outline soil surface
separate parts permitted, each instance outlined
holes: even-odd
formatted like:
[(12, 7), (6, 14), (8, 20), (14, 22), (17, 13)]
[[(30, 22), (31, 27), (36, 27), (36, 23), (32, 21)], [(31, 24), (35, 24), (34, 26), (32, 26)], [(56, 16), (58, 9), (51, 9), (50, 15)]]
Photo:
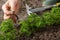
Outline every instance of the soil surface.
[[(56, 25), (52, 27), (51, 25), (49, 28), (48, 27), (46, 29), (42, 29), (42, 30), (41, 29), (36, 31), (36, 32), (34, 32), (30, 37), (22, 36), (22, 37), (21, 36), (19, 40), (60, 40), (60, 25), (57, 26)], [(18, 16), (19, 16), (19, 20), (24, 20), (28, 16), (26, 12), (25, 3), (28, 3), (29, 6), (33, 8), (41, 7), (42, 4), (42, 1), (41, 0), (21, 0), (21, 7), (19, 11)], [(3, 20), (3, 12), (2, 9), (1, 9), (2, 5), (6, 2), (6, 0), (0, 0), (0, 23)], [(18, 39), (17, 40), (18, 40)]]
[(57, 26), (57, 25), (53, 26), (49, 26), (48, 28), (48, 26), (44, 29), (37, 30), (37, 31), (33, 33), (30, 37), (25, 37), (27, 36), (20, 37), (20, 40), (60, 40), (60, 25)]

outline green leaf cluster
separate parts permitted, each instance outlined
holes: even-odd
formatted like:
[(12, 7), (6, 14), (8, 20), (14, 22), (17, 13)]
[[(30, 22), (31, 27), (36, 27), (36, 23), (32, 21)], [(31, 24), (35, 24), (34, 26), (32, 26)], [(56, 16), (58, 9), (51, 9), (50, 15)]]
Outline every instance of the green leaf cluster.
[(47, 24), (49, 26), (55, 24), (60, 24), (60, 7), (56, 7), (52, 8), (53, 9), (49, 12), (45, 12), (40, 16), (36, 15), (38, 14), (32, 13), (30, 14), (27, 19), (20, 22), (21, 26), (20, 31), (20, 33), (29, 35), (37, 29), (45, 28)]
[(0, 27), (0, 40), (14, 40), (16, 36), (16, 30), (14, 29), (14, 25), (12, 24), (14, 24), (12, 20), (10, 19), (3, 21)]
[(49, 12), (46, 12), (42, 15), (43, 19), (44, 17), (45, 25), (51, 25), (56, 24), (60, 24), (59, 21), (60, 23), (60, 7), (56, 7), (52, 8), (53, 9)]
[[(1, 23), (1, 25), (0, 25), (0, 40), (15, 40), (16, 37), (17, 37), (17, 34), (20, 36), (20, 35), (27, 35), (27, 36), (31, 35), (31, 34), (36, 31), (36, 29), (42, 29), (42, 28), (45, 28), (47, 24), (49, 26), (54, 24), (60, 24), (60, 7), (54, 7), (54, 8), (52, 8), (52, 10), (50, 12), (45, 12), (41, 16), (39, 16), (36, 14), (35, 13), (31, 13), (26, 20), (23, 20), (18, 23), (20, 24), (19, 31), (17, 32), (17, 30), (14, 28), (14, 24), (13, 21), (11, 19), (6, 20)], [(19, 32), (19, 34), (18, 33)]]

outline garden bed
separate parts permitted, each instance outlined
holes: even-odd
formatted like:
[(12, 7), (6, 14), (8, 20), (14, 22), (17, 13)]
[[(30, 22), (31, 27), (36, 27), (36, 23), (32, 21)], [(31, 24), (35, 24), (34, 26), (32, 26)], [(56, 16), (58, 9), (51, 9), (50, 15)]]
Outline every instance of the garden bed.
[[(46, 25), (46, 28), (42, 28), (42, 29), (35, 29), (35, 32), (32, 33), (28, 38), (27, 36), (23, 36), (20, 38), (20, 40), (60, 40), (60, 25), (58, 24), (56, 25), (56, 24), (53, 24), (52, 26), (48, 26), (48, 25)], [(57, 13), (59, 12), (57, 10), (55, 10), (54, 14), (57, 11)], [(54, 23), (52, 22), (52, 23)], [(53, 10), (54, 11), (54, 10)], [(48, 15), (48, 14), (47, 14)], [(55, 14), (56, 15), (56, 14)], [(41, 16), (41, 15), (40, 16)], [(54, 17), (54, 16), (53, 16)], [(57, 16), (56, 16), (57, 17)], [(49, 18), (49, 17), (48, 17)], [(51, 20), (51, 19), (50, 19)], [(57, 21), (56, 21), (57, 22)]]
[[(38, 30), (36, 29), (36, 31), (33, 32), (30, 36), (22, 35), (23, 36), (17, 37), (15, 40), (60, 40), (60, 25), (59, 24), (58, 25), (46, 26), (46, 28), (43, 29), (38, 29)], [(25, 9), (24, 0), (22, 0), (22, 7), (20, 13), (19, 13), (19, 18), (20, 18), (20, 20), (22, 20), (25, 19), (27, 17), (26, 9)], [(39, 2), (38, 2), (38, 0), (34, 0), (34, 3), (33, 0), (30, 1), (29, 2), (28, 4), (29, 4), (29, 6), (32, 6), (32, 8), (40, 7), (41, 6), (39, 2), (41, 1), (39, 0)], [(38, 6), (36, 6), (38, 4)], [(32, 2), (32, 3), (31, 2)], [(36, 2), (37, 2), (37, 3)], [(2, 14), (2, 13), (1, 13)], [(22, 17), (22, 18), (21, 18)], [(15, 32), (14, 32), (15, 33)], [(9, 37), (9, 36), (8, 37)], [(13, 37), (13, 36), (12, 36)]]
[[(19, 22), (20, 26), (18, 28), (14, 27), (14, 24), (12, 20), (10, 19), (3, 21), (1, 25), (0, 26), (0, 40), (59, 40), (60, 38), (60, 16), (59, 11), (60, 13), (60, 7), (56, 7), (52, 8), (50, 12), (45, 12), (41, 15), (40, 16), (34, 13), (30, 14), (31, 15), (26, 18), (26, 19)], [(18, 31), (18, 29), (19, 29), (19, 30)]]
[(51, 26), (51, 29), (50, 27), (42, 30), (39, 30), (34, 33), (29, 37), (24, 36), (20, 37), (20, 40), (60, 40), (60, 25), (56, 26)]

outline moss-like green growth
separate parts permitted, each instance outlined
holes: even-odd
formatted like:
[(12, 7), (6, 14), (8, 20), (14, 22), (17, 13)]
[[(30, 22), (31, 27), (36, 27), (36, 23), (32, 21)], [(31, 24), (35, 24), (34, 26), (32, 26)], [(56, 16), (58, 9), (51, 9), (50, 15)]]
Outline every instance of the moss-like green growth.
[(0, 27), (0, 31), (5, 32), (11, 32), (9, 31), (13, 30), (14, 24), (13, 26), (13, 21), (10, 19), (3, 21)]
[[(0, 40), (15, 40), (16, 36), (17, 38), (17, 34), (19, 35), (19, 36), (24, 34), (28, 36), (32, 34), (30, 33), (34, 33), (33, 32), (37, 30), (35, 29), (41, 29), (46, 27), (47, 24), (49, 26), (55, 24), (60, 24), (60, 7), (56, 7), (52, 8), (53, 9), (49, 12), (45, 12), (40, 16), (38, 16), (38, 15), (34, 13), (30, 14), (30, 16), (27, 16), (29, 17), (25, 20), (23, 20), (19, 23), (20, 25), (19, 29), (20, 28), (21, 29), (17, 32), (16, 28), (15, 30), (14, 28), (14, 24), (12, 20), (10, 19), (3, 21), (0, 27)], [(19, 33), (19, 34), (17, 33), (20, 32)]]
[(0, 40), (14, 40), (16, 37), (16, 30), (14, 29), (14, 25), (12, 24), (14, 24), (12, 20), (10, 19), (3, 21), (0, 27)]
[(49, 26), (55, 24), (60, 24), (60, 7), (56, 7), (52, 8), (53, 9), (49, 12), (45, 12), (40, 16), (38, 16), (38, 15), (34, 13), (30, 14), (30, 17), (29, 15), (27, 19), (20, 22), (21, 25), (20, 32), (21, 33), (25, 34), (23, 33), (27, 34), (26, 33), (30, 34), (36, 30), (37, 29), (45, 28), (47, 24)]

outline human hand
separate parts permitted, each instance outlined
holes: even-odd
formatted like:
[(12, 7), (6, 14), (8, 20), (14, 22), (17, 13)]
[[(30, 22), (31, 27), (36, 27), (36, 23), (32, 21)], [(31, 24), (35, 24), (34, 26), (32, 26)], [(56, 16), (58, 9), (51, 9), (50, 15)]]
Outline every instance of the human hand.
[[(11, 15), (10, 14), (17, 14), (20, 7), (20, 1), (18, 0), (8, 0), (2, 7), (2, 9), (4, 13), (4, 19), (7, 19), (11, 17), (13, 18), (17, 18), (15, 17), (14, 17)], [(14, 10), (14, 13), (13, 12)]]
[(2, 10), (3, 10), (5, 14), (12, 14), (11, 10), (12, 11), (16, 11), (15, 12), (16, 15), (18, 11), (20, 6), (20, 1), (18, 0), (9, 0), (2, 6)]

